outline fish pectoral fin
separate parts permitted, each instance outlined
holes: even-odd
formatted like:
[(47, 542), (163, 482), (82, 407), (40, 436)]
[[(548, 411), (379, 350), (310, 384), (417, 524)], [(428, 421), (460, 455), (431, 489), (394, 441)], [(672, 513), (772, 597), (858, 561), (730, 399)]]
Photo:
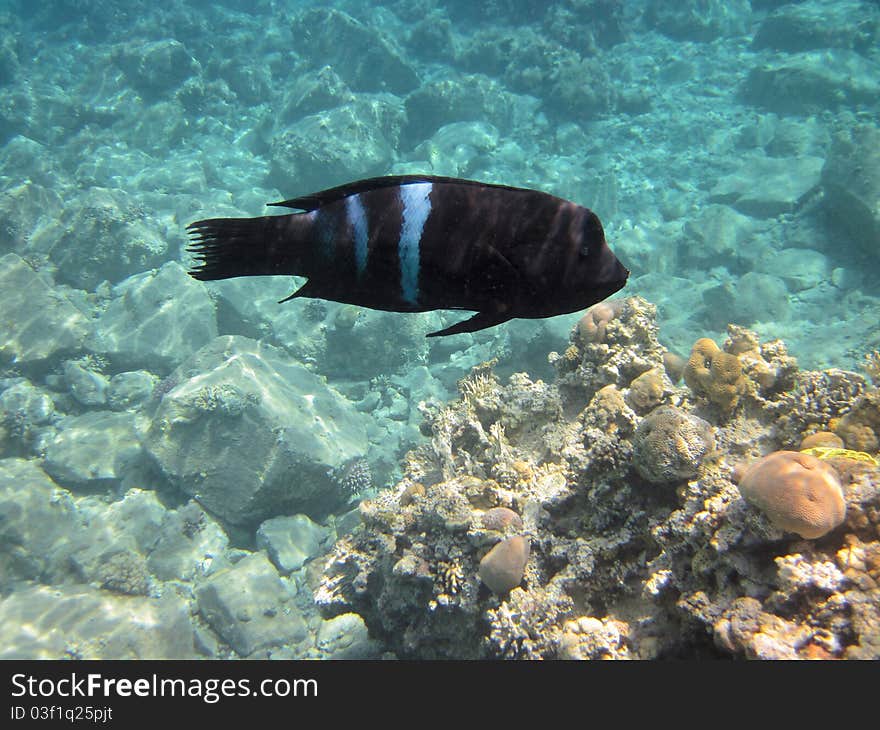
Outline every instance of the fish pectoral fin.
[(477, 313), (470, 318), (459, 322), (446, 328), (426, 335), (428, 337), (437, 337), (477, 331), (500, 324), (507, 321), (513, 317), (509, 314), (504, 312), (494, 311), (486, 311)]
[(313, 285), (312, 281), (308, 280), (294, 292), (277, 303), (279, 304), (284, 303), (295, 298), (304, 297), (320, 298), (320, 295), (316, 293), (317, 286)]

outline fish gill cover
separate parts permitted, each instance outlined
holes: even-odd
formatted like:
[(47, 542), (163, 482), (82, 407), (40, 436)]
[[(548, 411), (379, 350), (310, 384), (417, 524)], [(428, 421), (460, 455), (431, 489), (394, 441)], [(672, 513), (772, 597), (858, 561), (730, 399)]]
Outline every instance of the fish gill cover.
[[(880, 128), (880, 11), (876, 3), (846, 0), (801, 3), (635, 0), (334, 2), (6, 2), (0, 3), (0, 553), (1, 658), (454, 658), (880, 658), (880, 569), (878, 459), (880, 448)], [(427, 340), (423, 334), (455, 327), (462, 314), (413, 305), (428, 283), (418, 266), (435, 199), (418, 185), (396, 198), (394, 290), (410, 313), (374, 310), (376, 301), (317, 295), (279, 305), (303, 278), (254, 276), (215, 283), (195, 280), (185, 226), (193, 221), (271, 215), (267, 201), (298, 200), (352, 181), (406, 175), (457, 178), (537, 191), (593, 210), (629, 279), (623, 292), (583, 313), (523, 320)], [(351, 267), (369, 269), (370, 220), (379, 215), (362, 202), (362, 230), (353, 225)], [(537, 293), (530, 303), (541, 316), (558, 312)]]

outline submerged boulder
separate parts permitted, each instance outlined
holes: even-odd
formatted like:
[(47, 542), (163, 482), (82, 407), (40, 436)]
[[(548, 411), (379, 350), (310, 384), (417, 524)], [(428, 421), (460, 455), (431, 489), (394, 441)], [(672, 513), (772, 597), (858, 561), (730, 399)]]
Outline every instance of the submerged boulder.
[(367, 451), (366, 420), (347, 400), (318, 377), (275, 348), (242, 336), (219, 336), (188, 359), (170, 377), (169, 388), (159, 404), (145, 438), (145, 446), (171, 482), (222, 519), (234, 524), (252, 524), (276, 515), (310, 511), (327, 512), (347, 497), (331, 471)]

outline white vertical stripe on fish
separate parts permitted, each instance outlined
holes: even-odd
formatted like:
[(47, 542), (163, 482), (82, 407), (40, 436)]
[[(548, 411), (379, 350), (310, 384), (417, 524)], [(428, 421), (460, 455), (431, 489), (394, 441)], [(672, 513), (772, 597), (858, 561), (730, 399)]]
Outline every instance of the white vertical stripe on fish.
[(430, 195), (432, 190), (432, 183), (411, 183), (400, 187), (400, 197), (403, 208), (401, 230), (398, 246), (401, 280), (401, 293), (404, 300), (413, 305), (418, 305), (419, 287), (420, 243), (425, 224), (431, 211)]
[(354, 252), (357, 275), (361, 277), (366, 269), (368, 253), (368, 223), (365, 209), (358, 193), (346, 198), (346, 211), (348, 220), (354, 235)]

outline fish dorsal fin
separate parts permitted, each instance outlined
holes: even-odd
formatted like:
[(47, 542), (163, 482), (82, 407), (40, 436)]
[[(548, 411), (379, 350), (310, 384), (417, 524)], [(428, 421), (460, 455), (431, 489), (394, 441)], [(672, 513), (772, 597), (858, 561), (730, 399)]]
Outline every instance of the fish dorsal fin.
[(270, 206), (277, 206), (306, 211), (311, 211), (329, 203), (354, 195), (377, 189), (417, 183), (451, 183), (465, 185), (470, 185), (511, 190), (526, 190), (520, 188), (449, 177), (414, 174), (371, 178), (353, 182), (304, 196), (275, 203), (269, 203)]

